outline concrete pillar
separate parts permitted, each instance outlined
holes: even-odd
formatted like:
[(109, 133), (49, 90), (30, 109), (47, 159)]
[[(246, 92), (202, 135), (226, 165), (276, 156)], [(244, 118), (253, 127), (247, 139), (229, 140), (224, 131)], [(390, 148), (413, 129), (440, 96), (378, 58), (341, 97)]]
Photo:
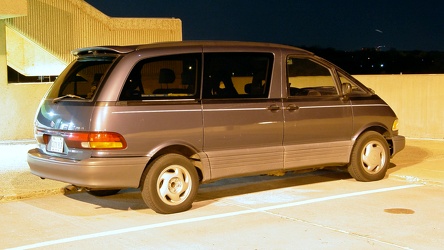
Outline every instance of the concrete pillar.
[(5, 86), (6, 84), (7, 86), (7, 72), (6, 43), (6, 27), (4, 19), (0, 19), (0, 88)]

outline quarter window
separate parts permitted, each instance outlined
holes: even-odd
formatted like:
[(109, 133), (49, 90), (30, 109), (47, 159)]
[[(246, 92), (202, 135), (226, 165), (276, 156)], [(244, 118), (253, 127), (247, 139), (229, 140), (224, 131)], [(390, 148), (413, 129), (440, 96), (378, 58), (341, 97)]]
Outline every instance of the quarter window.
[(341, 84), (345, 84), (347, 83), (351, 85), (352, 89), (350, 95), (368, 95), (368, 92), (366, 91), (362, 88), (355, 84), (353, 80), (352, 80), (348, 77), (340, 72), (338, 72), (339, 77)]
[(204, 56), (204, 71), (203, 94), (203, 98), (264, 98), (268, 97), (273, 61), (273, 55), (268, 53), (206, 53)]
[(338, 95), (336, 84), (330, 70), (322, 65), (318, 64), (318, 63), (306, 58), (289, 57), (287, 60), (287, 83), (290, 96), (308, 96), (312, 97), (321, 96), (333, 96)]

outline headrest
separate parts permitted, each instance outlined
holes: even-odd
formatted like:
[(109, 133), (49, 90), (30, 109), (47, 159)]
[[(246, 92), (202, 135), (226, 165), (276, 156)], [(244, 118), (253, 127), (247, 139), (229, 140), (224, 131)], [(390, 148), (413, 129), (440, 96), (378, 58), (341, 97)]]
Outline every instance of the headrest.
[(174, 82), (176, 77), (175, 78), (175, 74), (173, 70), (166, 68), (161, 68), (159, 74), (159, 83), (162, 84), (169, 84)]

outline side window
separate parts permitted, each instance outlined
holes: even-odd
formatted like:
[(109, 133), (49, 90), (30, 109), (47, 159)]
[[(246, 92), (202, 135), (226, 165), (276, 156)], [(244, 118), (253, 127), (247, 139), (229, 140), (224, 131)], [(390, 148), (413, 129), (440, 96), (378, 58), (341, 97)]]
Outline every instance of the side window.
[(334, 78), (329, 69), (321, 65), (316, 62), (306, 58), (298, 58), (290, 56), (287, 60), (287, 82), (289, 89), (289, 96), (329, 96), (338, 95), (337, 89)]
[(270, 85), (271, 73), (273, 62), (273, 55), (268, 53), (206, 53), (204, 56), (204, 70), (203, 93), (203, 98), (264, 98), (268, 97)]
[(181, 54), (176, 55), (153, 58), (146, 59), (141, 61), (136, 64), (130, 73), (126, 81), (120, 96), (120, 100), (141, 100), (164, 99), (170, 99), (193, 98), (197, 97), (199, 93), (200, 69), (201, 54)]

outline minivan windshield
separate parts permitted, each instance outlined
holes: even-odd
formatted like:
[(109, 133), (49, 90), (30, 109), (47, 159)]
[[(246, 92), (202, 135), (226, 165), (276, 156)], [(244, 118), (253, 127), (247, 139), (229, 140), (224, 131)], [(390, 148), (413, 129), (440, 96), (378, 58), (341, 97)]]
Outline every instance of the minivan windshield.
[(57, 102), (63, 100), (88, 100), (92, 99), (104, 76), (111, 66), (117, 57), (109, 56), (104, 57), (82, 57), (70, 64), (60, 76), (56, 79), (49, 92), (47, 98)]

